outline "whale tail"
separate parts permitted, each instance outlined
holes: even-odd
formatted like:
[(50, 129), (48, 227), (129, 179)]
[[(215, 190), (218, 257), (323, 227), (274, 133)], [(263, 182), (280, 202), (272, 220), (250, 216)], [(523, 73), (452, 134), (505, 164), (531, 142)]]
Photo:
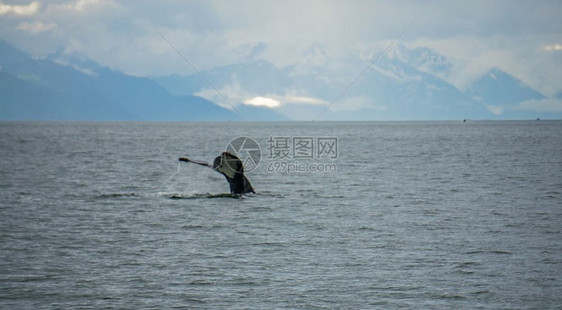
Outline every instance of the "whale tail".
[(215, 158), (212, 168), (224, 175), (228, 182), (230, 187), (231, 193), (236, 194), (255, 193), (255, 192), (250, 182), (244, 174), (244, 169), (242, 161), (236, 156), (228, 152), (223, 152), (221, 155)]
[(255, 192), (250, 182), (244, 174), (244, 169), (242, 161), (236, 156), (228, 152), (224, 152), (215, 158), (212, 165), (204, 161), (194, 160), (184, 157), (179, 158), (180, 161), (189, 162), (211, 168), (225, 176), (226, 179), (229, 184), (230, 190), (232, 194), (238, 194), (255, 193)]

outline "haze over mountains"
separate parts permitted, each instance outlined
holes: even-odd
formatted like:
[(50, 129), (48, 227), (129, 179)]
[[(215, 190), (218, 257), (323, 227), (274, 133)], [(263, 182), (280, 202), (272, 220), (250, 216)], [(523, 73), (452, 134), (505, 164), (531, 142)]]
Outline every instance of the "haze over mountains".
[[(5, 41), (0, 41), (0, 118), (12, 120), (115, 120), (180, 121), (204, 121), (243, 120), (240, 116), (230, 110), (221, 107), (201, 97), (189, 95), (173, 96), (155, 82), (147, 78), (129, 76), (102, 66), (79, 54), (67, 54), (59, 52), (50, 55), (44, 59), (36, 59), (12, 46)], [(249, 110), (247, 118), (255, 115), (255, 119), (266, 118), (282, 121), (286, 118), (271, 111), (262, 112), (260, 109)]]
[(217, 121), (230, 120), (234, 121), (311, 120), (321, 115), (320, 120), (429, 120), (452, 119), (514, 119), (561, 118), (562, 112), (550, 106), (550, 102), (562, 100), (562, 92), (550, 99), (502, 70), (494, 68), (462, 89), (447, 81), (461, 65), (424, 47), (411, 50), (399, 45), (375, 62), (373, 66), (357, 79), (359, 73), (376, 58), (374, 54), (357, 61), (357, 68), (349, 68), (350, 76), (330, 76), (330, 66), (335, 65), (328, 61), (320, 47), (311, 48), (310, 55), (303, 62), (282, 68), (276, 67), (267, 61), (261, 60), (215, 68), (201, 73), (214, 85), (210, 86), (199, 74), (158, 77), (134, 77), (103, 66), (80, 54), (60, 51), (40, 59), (36, 58), (0, 39), (0, 120), (74, 120)]

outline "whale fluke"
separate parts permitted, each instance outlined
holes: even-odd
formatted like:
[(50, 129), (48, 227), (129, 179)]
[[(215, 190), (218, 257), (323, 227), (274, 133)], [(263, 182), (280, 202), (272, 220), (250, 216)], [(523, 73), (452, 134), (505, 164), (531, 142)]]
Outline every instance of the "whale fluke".
[(242, 161), (236, 156), (228, 152), (224, 152), (215, 158), (212, 165), (204, 161), (195, 160), (185, 157), (180, 157), (178, 161), (189, 162), (208, 167), (224, 175), (229, 184), (231, 193), (234, 194), (238, 194), (255, 193), (255, 192), (250, 182), (244, 174), (244, 169)]
[(209, 167), (212, 168), (212, 166), (208, 163), (204, 161), (195, 160), (185, 157), (181, 157), (180, 156), (179, 161), (195, 163), (196, 164)]

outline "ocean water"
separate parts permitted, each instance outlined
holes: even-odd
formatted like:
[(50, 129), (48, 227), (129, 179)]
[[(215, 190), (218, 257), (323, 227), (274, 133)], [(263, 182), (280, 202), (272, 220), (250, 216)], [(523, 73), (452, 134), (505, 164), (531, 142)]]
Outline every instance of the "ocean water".
[[(477, 121), (469, 122), (199, 123), (52, 123), (0, 122), (0, 309), (301, 309), (560, 309), (562, 300), (562, 121)], [(258, 141), (262, 154), (258, 167), (246, 174), (258, 193), (240, 198), (229, 195), (225, 178), (210, 169), (176, 160), (180, 155), (210, 161), (224, 150), (229, 141), (242, 135)], [(313, 159), (299, 158), (295, 152), (284, 158), (272, 158), (284, 143), (304, 140), (311, 142)], [(337, 138), (337, 156), (320, 156), (319, 137)], [(287, 171), (299, 164), (306, 169), (313, 165), (330, 171)]]

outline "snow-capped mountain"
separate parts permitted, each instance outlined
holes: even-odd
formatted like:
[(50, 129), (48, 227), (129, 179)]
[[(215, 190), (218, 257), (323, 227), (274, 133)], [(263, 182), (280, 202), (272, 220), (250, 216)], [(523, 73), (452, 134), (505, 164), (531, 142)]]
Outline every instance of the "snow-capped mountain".
[[(146, 78), (130, 76), (103, 66), (83, 55), (62, 49), (42, 59), (35, 58), (0, 39), (0, 119), (76, 119), (99, 120), (267, 120), (409, 120), (444, 119), (513, 119), (562, 118), (562, 91), (551, 99), (500, 69), (492, 68), (462, 91), (453, 85), (448, 78), (465, 64), (436, 53), (426, 48), (409, 49), (403, 46), (397, 46), (379, 59), (355, 59), (356, 67), (345, 66), (333, 58), (317, 44), (307, 50), (300, 62), (280, 68), (265, 60), (260, 60), (214, 68), (202, 72), (204, 79), (198, 74)], [(243, 113), (243, 118), (236, 111)]]
[[(189, 94), (175, 96), (169, 94), (167, 90), (148, 78), (130, 76), (103, 66), (78, 53), (57, 52), (42, 59), (35, 58), (0, 39), (0, 119), (21, 120), (136, 120), (181, 121), (195, 120), (200, 121), (244, 120), (236, 112), (229, 110), (201, 97)], [(255, 120), (284, 120), (285, 118), (272, 110), (248, 107), (246, 117)]]
[[(306, 120), (313, 119), (329, 107), (320, 119), (478, 119), (560, 117), (560, 113), (530, 111), (521, 109), (519, 104), (531, 100), (539, 100), (546, 97), (500, 69), (493, 68), (462, 91), (449, 80), (456, 70), (462, 70), (465, 65), (461, 61), (450, 59), (427, 48), (411, 49), (398, 45), (379, 59), (366, 59), (355, 71), (348, 70), (349, 76), (338, 75), (334, 68), (338, 68), (338, 63), (329, 59), (320, 47), (314, 45), (303, 57), (303, 61), (283, 68), (278, 68), (263, 60), (208, 70), (203, 73), (218, 89), (222, 89), (227, 97), (231, 96), (242, 101), (244, 97), (258, 96), (271, 97), (281, 102), (277, 110), (293, 119)], [(153, 78), (172, 93), (197, 93), (209, 86), (196, 75)], [(308, 105), (306, 101), (318, 104)], [(291, 100), (299, 97), (303, 100)]]

